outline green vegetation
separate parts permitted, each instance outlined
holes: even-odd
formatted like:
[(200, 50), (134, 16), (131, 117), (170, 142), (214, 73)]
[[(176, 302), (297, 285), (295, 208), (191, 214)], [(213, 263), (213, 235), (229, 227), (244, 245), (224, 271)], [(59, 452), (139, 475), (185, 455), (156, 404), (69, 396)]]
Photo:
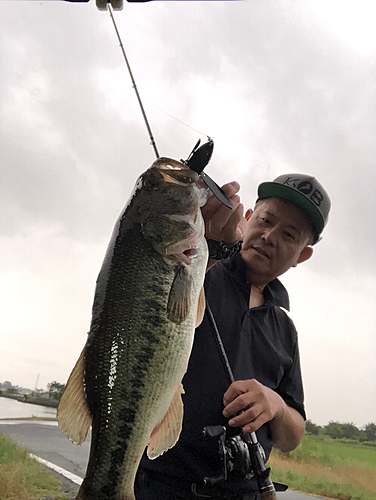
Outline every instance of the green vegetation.
[(307, 493), (311, 493), (343, 500), (374, 500), (376, 496), (376, 448), (370, 447), (355, 440), (332, 439), (324, 433), (313, 435), (307, 433), (298, 448), (292, 452), (282, 453), (273, 449), (269, 462), (272, 469), (272, 479), (281, 482), (288, 484), (290, 488)]
[(51, 382), (47, 384), (47, 391), (40, 389), (36, 389), (33, 391), (23, 389), (17, 386), (13, 386), (10, 381), (5, 381), (2, 385), (0, 382), (0, 396), (15, 399), (19, 401), (51, 407), (55, 407), (57, 408), (66, 386), (65, 384), (61, 384), (56, 381)]
[(29, 458), (28, 451), (15, 445), (11, 439), (4, 435), (0, 434), (0, 500), (42, 500), (48, 497), (58, 500), (69, 500), (68, 495), (60, 492), (61, 483), (42, 465), (33, 459)]
[(65, 390), (66, 386), (65, 384), (61, 384), (55, 381), (52, 382), (47, 384), (48, 394), (49, 399), (59, 402)]
[(361, 430), (352, 423), (342, 423), (331, 421), (324, 427), (319, 426), (313, 423), (309, 420), (306, 421), (306, 432), (312, 435), (326, 435), (334, 439), (348, 439), (363, 442), (374, 442), (376, 447), (376, 423), (367, 423)]
[(4, 392), (5, 395), (19, 395), (19, 393), (17, 389), (12, 387), (13, 388), (7, 388)]
[[(292, 452), (282, 453), (274, 449), (268, 462), (272, 469), (271, 477), (275, 481), (285, 483), (294, 490), (342, 500), (376, 500), (376, 423), (369, 423), (359, 430), (353, 423), (330, 422), (322, 427), (308, 420), (306, 424), (306, 433), (299, 447)], [(0, 434), (0, 500), (42, 500), (49, 497), (58, 500), (68, 500), (68, 495), (60, 492), (60, 482), (44, 467), (34, 460), (29, 458), (27, 450), (18, 447), (9, 439)], [(55, 381), (47, 385), (48, 393), (38, 390), (28, 397), (28, 401), (42, 403), (47, 400), (50, 405), (57, 405), (66, 386)], [(8, 381), (7, 385), (2, 387), (3, 395), (19, 398), (17, 389)]]

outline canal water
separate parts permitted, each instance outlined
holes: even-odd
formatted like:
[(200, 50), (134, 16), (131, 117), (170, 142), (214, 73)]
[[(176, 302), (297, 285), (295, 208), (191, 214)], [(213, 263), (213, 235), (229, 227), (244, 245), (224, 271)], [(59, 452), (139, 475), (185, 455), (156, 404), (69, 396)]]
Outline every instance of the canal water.
[(16, 400), (2, 397), (0, 397), (0, 419), (11, 418), (25, 418), (34, 416), (37, 417), (56, 417), (56, 408), (52, 408), (26, 403), (20, 402)]

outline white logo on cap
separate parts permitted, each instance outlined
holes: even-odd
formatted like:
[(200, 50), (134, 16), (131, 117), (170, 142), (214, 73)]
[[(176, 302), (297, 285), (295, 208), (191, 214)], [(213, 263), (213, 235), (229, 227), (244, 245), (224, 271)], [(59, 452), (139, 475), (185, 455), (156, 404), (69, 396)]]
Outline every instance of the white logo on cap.
[(287, 186), (297, 190), (309, 198), (315, 205), (319, 207), (324, 198), (323, 194), (317, 189), (314, 190), (314, 187), (312, 183), (306, 180), (302, 180), (299, 178), (293, 178), (289, 177), (283, 182)]

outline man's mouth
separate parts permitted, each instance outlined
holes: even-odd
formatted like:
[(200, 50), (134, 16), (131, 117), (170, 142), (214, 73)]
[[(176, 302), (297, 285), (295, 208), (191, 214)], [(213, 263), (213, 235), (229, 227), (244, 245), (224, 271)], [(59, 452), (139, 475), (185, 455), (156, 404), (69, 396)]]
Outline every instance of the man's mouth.
[(257, 252), (262, 255), (269, 259), (271, 258), (269, 254), (266, 250), (261, 247), (257, 246), (253, 246), (252, 248)]

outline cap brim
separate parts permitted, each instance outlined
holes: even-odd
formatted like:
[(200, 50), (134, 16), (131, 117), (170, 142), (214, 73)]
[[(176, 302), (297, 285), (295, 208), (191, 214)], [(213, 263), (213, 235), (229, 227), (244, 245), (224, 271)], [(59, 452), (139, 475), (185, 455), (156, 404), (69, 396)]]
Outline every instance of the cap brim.
[(314, 203), (309, 200), (306, 196), (291, 188), (285, 185), (272, 182), (264, 182), (259, 185), (258, 194), (259, 199), (263, 198), (276, 197), (284, 199), (293, 203), (302, 209), (311, 222), (316, 232), (318, 238), (324, 227), (325, 223), (322, 215)]

